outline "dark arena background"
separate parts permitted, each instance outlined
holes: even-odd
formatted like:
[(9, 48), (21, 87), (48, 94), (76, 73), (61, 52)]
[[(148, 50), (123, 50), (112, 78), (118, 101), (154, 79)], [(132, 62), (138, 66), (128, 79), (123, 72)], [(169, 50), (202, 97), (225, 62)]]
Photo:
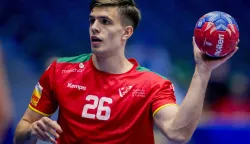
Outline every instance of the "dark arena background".
[[(203, 15), (212, 11), (222, 11), (227, 13), (234, 17), (238, 24), (240, 31), (240, 36), (239, 51), (226, 63), (214, 70), (208, 86), (203, 113), (200, 123), (189, 144), (250, 144), (250, 126), (250, 39), (250, 2), (246, 0), (229, 1), (225, 0), (190, 0), (186, 1), (180, 0), (135, 0), (142, 13), (142, 20), (134, 34), (127, 44), (126, 51), (127, 57), (133, 57), (137, 59), (141, 65), (146, 67), (165, 76), (173, 82), (175, 86), (175, 92), (178, 104), (183, 100), (189, 85), (194, 69), (192, 38), (196, 22)], [(89, 15), (88, 0), (0, 0), (0, 37), (4, 54), (4, 61), (6, 66), (13, 105), (13, 129), (9, 131), (9, 135), (12, 135), (17, 124), (27, 107), (33, 90), (39, 78), (53, 60), (59, 57), (72, 56), (90, 52), (89, 33), (89, 24), (88, 19)], [(155, 132), (155, 138), (156, 144), (169, 144), (156, 127)], [(57, 113), (51, 118), (56, 120)], [(38, 141), (39, 144), (45, 144), (45, 142)]]

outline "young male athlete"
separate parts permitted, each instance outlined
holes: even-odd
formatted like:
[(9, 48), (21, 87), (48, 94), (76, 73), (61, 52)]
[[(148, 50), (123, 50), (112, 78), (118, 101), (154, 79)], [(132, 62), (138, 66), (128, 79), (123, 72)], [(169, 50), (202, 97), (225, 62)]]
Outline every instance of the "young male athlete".
[[(174, 87), (170, 81), (141, 66), (133, 59), (126, 59), (124, 52), (126, 43), (133, 33), (140, 20), (140, 13), (133, 0), (92, 0), (90, 18), (90, 35), (92, 54), (85, 54), (74, 57), (60, 58), (52, 63), (50, 67), (44, 72), (36, 86), (34, 91), (28, 108), (17, 127), (14, 140), (16, 144), (22, 144), (26, 142), (35, 143), (37, 139), (63, 144), (154, 144), (153, 129), (154, 122), (168, 139), (177, 143), (185, 143), (190, 139), (197, 126), (202, 109), (206, 89), (212, 70), (227, 60), (235, 53), (237, 49), (227, 57), (219, 60), (213, 61), (205, 60), (202, 53), (198, 49), (194, 43), (194, 56), (196, 63), (195, 70), (190, 87), (184, 100), (180, 107), (176, 106), (176, 100), (174, 94)], [(59, 114), (57, 123), (48, 118), (56, 111), (59, 106)]]

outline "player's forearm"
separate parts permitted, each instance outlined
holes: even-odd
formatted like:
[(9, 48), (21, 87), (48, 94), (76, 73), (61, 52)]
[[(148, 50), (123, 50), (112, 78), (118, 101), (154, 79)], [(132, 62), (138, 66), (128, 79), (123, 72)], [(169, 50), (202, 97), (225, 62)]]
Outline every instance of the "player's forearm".
[(202, 71), (200, 70), (196, 67), (191, 83), (189, 89), (185, 98), (180, 106), (176, 116), (173, 121), (171, 128), (172, 130), (176, 130), (177, 135), (181, 135), (188, 140), (190, 139), (193, 134), (194, 130), (196, 129), (202, 112), (204, 101), (205, 94), (207, 87), (208, 82), (211, 75), (211, 71)]
[(14, 140), (14, 144), (35, 144), (37, 140), (35, 139), (31, 139), (30, 136), (30, 125), (32, 125), (28, 122), (23, 120), (21, 120), (16, 129)]

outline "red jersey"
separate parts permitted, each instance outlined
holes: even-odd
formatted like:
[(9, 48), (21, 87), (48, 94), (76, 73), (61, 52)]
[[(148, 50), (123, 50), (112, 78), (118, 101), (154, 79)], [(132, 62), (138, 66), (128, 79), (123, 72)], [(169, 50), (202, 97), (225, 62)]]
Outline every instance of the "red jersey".
[(76, 57), (60, 58), (52, 63), (50, 67), (44, 72), (34, 90), (29, 107), (31, 109), (45, 116), (49, 116), (53, 114), (59, 106), (58, 124), (62, 127), (63, 132), (57, 141), (61, 144), (140, 144), (154, 144), (153, 125), (153, 115), (162, 108), (166, 106), (176, 104), (172, 83), (159, 75), (150, 71), (146, 68), (142, 67), (133, 59), (128, 59), (134, 65), (132, 69), (125, 73), (121, 74), (111, 74), (99, 71), (94, 66), (92, 62), (92, 54), (84, 54)]

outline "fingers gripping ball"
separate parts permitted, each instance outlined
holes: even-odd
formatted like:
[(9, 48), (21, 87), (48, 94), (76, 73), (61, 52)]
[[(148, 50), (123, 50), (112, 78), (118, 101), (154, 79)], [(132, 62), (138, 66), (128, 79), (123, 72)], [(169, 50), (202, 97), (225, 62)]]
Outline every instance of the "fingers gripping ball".
[(218, 58), (223, 57), (227, 55), (235, 49), (238, 43), (239, 35), (239, 29), (237, 24), (234, 18), (228, 14), (223, 12), (218, 11), (214, 11), (206, 14), (200, 18), (197, 22), (194, 30), (194, 34), (195, 42), (200, 50), (207, 55), (211, 57)]

